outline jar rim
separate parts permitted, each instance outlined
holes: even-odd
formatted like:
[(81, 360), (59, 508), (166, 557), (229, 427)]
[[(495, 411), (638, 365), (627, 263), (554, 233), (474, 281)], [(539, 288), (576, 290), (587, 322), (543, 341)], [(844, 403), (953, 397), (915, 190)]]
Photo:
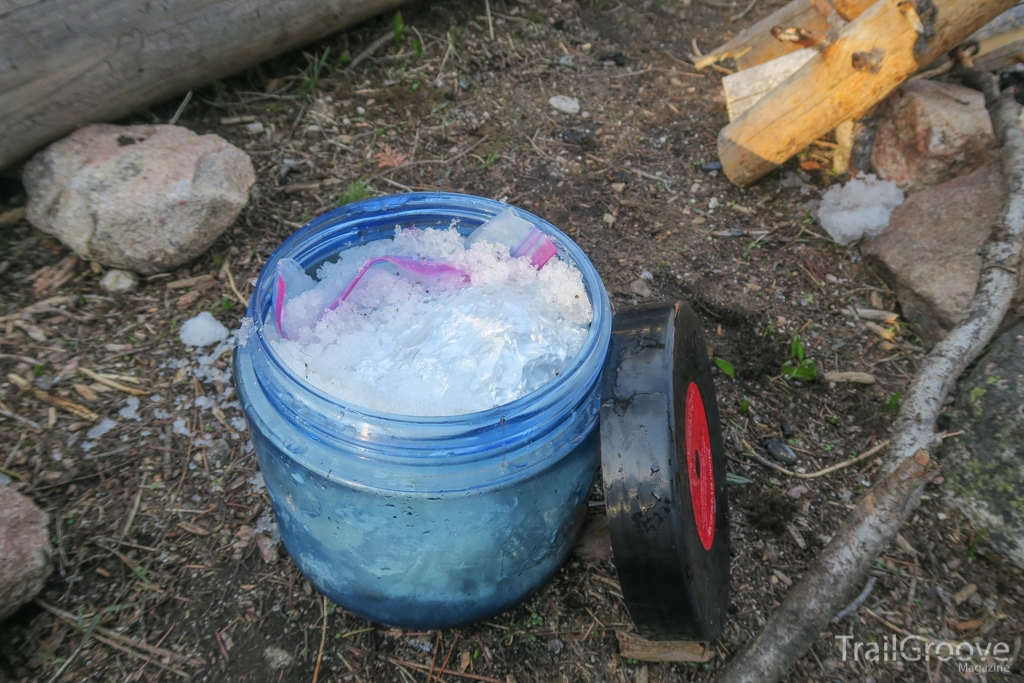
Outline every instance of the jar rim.
[[(253, 321), (248, 343), (255, 338), (266, 359), (295, 386), (323, 403), (340, 409), (344, 414), (396, 425), (444, 425), (449, 428), (468, 427), (485, 422), (494, 422), (530, 409), (575, 383), (591, 364), (586, 361), (608, 346), (612, 315), (610, 302), (599, 274), (579, 245), (549, 222), (518, 206), (514, 208), (551, 238), (560, 257), (567, 257), (582, 274), (585, 287), (591, 299), (593, 318), (584, 344), (559, 375), (535, 390), (513, 401), (480, 411), (453, 415), (429, 416), (410, 415), (374, 410), (336, 397), (304, 381), (282, 360), (267, 338), (265, 332), (277, 263), (283, 259), (301, 256), (313, 238), (321, 238), (327, 230), (339, 235), (359, 232), (360, 217), (390, 215), (410, 217), (417, 212), (451, 210), (460, 212), (459, 218), (479, 218), (481, 223), (509, 206), (502, 202), (466, 194), (435, 191), (387, 195), (351, 203), (328, 212), (307, 223), (284, 241), (271, 255), (259, 273), (246, 315)], [(603, 365), (604, 353), (600, 353), (597, 374)], [(297, 259), (305, 268), (310, 266)]]

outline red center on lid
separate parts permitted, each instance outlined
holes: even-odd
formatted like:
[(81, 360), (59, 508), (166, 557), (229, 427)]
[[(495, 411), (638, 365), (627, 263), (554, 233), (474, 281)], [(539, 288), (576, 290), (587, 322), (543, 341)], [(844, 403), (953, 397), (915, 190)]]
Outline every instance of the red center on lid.
[(711, 446), (706, 413), (700, 392), (695, 383), (691, 382), (687, 391), (685, 413), (685, 446), (690, 492), (695, 522), (701, 542), (706, 551), (711, 549), (714, 539), (716, 507)]

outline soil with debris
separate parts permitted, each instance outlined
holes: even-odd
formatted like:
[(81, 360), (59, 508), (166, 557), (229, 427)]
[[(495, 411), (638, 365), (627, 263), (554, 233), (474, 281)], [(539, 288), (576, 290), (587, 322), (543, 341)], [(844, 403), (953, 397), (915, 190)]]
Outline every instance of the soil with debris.
[[(252, 155), (259, 181), (237, 224), (191, 267), (147, 278), (135, 293), (109, 296), (98, 286), (103, 269), (70, 259), (67, 249), (22, 221), (2, 226), (1, 301), (2, 474), (50, 513), (57, 569), (41, 597), (0, 626), (0, 678), (16, 681), (456, 681), (704, 681), (751, 637), (876, 477), (877, 458), (814, 479), (800, 480), (756, 463), (763, 439), (776, 435), (796, 451), (798, 471), (812, 472), (846, 460), (887, 438), (899, 399), (920, 362), (924, 346), (907, 326), (868, 327), (848, 307), (895, 309), (895, 298), (850, 249), (825, 237), (809, 212), (829, 178), (830, 146), (825, 139), (750, 189), (736, 189), (716, 169), (715, 136), (726, 120), (717, 71), (698, 75), (688, 63), (696, 49), (708, 50), (776, 8), (764, 0), (733, 24), (747, 2), (680, 4), (614, 0), (544, 3), (495, 0), (489, 5), (460, 1), (405, 7), (400, 30), (387, 15), (195, 93), (179, 124), (228, 139)], [(425, 189), (501, 197), (543, 216), (575, 238), (599, 268), (616, 306), (667, 298), (686, 299), (702, 315), (719, 364), (716, 379), (731, 468), (732, 619), (707, 664), (646, 664), (620, 657), (615, 630), (634, 630), (621, 597), (612, 560), (593, 537), (533, 599), (485, 623), (453, 631), (413, 633), (368, 623), (326, 603), (300, 575), (268, 530), (270, 505), (229, 386), (193, 378), (196, 359), (177, 339), (180, 322), (205, 310), (235, 329), (261, 263), (285, 237), (317, 214), (366, 195)], [(1021, 646), (1024, 580), (945, 499), (939, 482), (871, 572), (878, 582), (859, 610), (833, 626), (791, 672), (790, 681), (995, 680), (1002, 674), (963, 673), (956, 662), (844, 662), (838, 635), (870, 642), (897, 635)], [(46, 405), (22, 383), (116, 422), (105, 434), (82, 415)], [(796, 334), (820, 381), (786, 377)], [(830, 384), (819, 379), (830, 370), (870, 372), (876, 384)], [(25, 202), (19, 185), (6, 179), (0, 188), (0, 214)], [(179, 107), (174, 100), (132, 118), (131, 123), (167, 122)], [(397, 37), (349, 70), (351, 58), (388, 31)], [(578, 99), (581, 113), (569, 116), (548, 104), (556, 94)], [(591, 515), (602, 517), (601, 492), (594, 488)]]

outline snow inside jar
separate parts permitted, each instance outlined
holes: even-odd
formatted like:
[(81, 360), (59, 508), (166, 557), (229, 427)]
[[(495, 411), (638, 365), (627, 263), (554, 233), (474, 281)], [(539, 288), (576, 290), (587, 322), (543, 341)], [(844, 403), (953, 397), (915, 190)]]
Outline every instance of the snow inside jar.
[(234, 358), (236, 384), (285, 545), (303, 574), (329, 599), (364, 618), (407, 628), (449, 628), (485, 619), (527, 598), (557, 570), (571, 551), (586, 512), (586, 497), (599, 460), (596, 432), (600, 403), (599, 378), (609, 342), (612, 313), (601, 280), (586, 256), (567, 236), (536, 216), (491, 200), (457, 194), (417, 193), (365, 200), (326, 214), (295, 233), (271, 257), (258, 278), (248, 313), (248, 336)]

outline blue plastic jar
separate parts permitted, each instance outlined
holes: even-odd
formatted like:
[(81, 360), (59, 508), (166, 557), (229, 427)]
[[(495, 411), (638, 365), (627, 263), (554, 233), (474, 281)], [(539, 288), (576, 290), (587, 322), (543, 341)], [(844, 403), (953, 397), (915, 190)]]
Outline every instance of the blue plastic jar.
[(601, 279), (581, 249), (559, 230), (538, 217), (522, 212), (553, 240), (560, 256), (580, 269), (595, 313), (589, 335), (581, 351), (557, 379), (517, 401), (484, 412), (448, 417), (412, 417), (376, 412), (340, 401), (307, 384), (283, 364), (266, 341), (263, 324), (270, 309), (273, 274), (280, 259), (293, 257), (311, 273), (346, 248), (393, 236), (394, 227), (447, 228), (455, 218), (465, 234), (506, 207), (500, 203), (476, 197), (438, 192), (387, 196), (351, 204), (324, 215), (297, 231), (273, 254), (261, 272), (247, 313), (255, 322), (245, 346), (238, 347), (234, 361), (235, 383), (284, 542), (295, 563), (318, 590), (346, 609), (370, 620), (410, 628), (448, 628), (482, 620), (513, 606), (541, 588), (570, 554), (586, 512), (586, 497), (599, 461), (596, 427), (600, 408), (599, 378), (609, 344), (612, 314)]

